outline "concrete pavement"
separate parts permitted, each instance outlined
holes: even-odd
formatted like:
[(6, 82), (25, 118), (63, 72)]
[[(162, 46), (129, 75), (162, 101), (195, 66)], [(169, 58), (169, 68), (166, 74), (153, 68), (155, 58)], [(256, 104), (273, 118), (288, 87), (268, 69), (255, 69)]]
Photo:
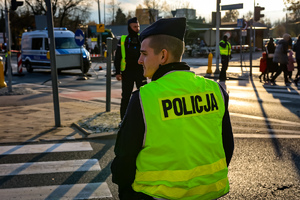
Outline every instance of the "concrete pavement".
[[(20, 143), (46, 141), (61, 140), (67, 140), (84, 139), (88, 138), (116, 134), (119, 121), (119, 105), (121, 97), (121, 90), (116, 90), (112, 91), (112, 97), (111, 112), (106, 114), (105, 92), (87, 92), (75, 91), (62, 88), (59, 88), (60, 98), (60, 115), (61, 127), (55, 127), (55, 123), (52, 92), (52, 87), (33, 84), (23, 84), (19, 85), (13, 85), (13, 92), (19, 95), (11, 95), (5, 94), (7, 88), (0, 89), (0, 144), (13, 143)], [(249, 79), (249, 67), (234, 67), (230, 66), (227, 72), (229, 78), (228, 82), (233, 79)], [(206, 74), (207, 66), (196, 67), (192, 65), (192, 69), (197, 74), (217, 80), (218, 75), (212, 74)], [(252, 68), (253, 79), (257, 80), (260, 73), (257, 67)], [(213, 66), (211, 71), (215, 72), (215, 66)], [(96, 99), (96, 101), (91, 101), (91, 99)]]

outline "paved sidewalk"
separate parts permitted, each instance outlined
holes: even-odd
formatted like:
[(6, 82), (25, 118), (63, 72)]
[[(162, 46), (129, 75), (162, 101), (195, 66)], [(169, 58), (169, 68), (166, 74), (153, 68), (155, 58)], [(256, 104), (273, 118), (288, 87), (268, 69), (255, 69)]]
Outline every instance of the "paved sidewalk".
[[(105, 93), (97, 93), (99, 96), (98, 101), (92, 101), (70, 97), (66, 95), (60, 95), (60, 107), (61, 127), (55, 127), (55, 123), (52, 92), (52, 87), (32, 84), (13, 85), (13, 95), (5, 95), (7, 88), (0, 89), (0, 144), (15, 143), (20, 143), (46, 141), (56, 141), (82, 139), (116, 134), (120, 120), (119, 116), (120, 90), (112, 92), (113, 96), (111, 102), (111, 113), (106, 113)], [(229, 80), (248, 79), (249, 75), (249, 67), (229, 67), (227, 74)], [(207, 67), (204, 66), (191, 69), (197, 74), (217, 80), (218, 75), (212, 74), (206, 74)], [(258, 79), (259, 72), (259, 68), (253, 67), (253, 79)], [(59, 88), (60, 94), (66, 94), (65, 89)], [(215, 72), (215, 66), (213, 66), (211, 71)]]
[[(23, 85), (17, 85), (13, 86), (13, 92), (19, 93), (19, 95), (6, 95), (0, 96), (0, 143), (20, 143), (59, 140), (67, 140), (82, 139), (90, 137), (94, 137), (97, 135), (86, 135), (85, 130), (78, 126), (81, 122), (96, 116), (99, 117), (106, 111), (106, 104), (104, 103), (91, 101), (84, 101), (68, 98), (60, 97), (60, 103), (59, 101), (61, 127), (55, 127), (54, 107), (51, 87), (47, 87), (30, 84), (25, 84)], [(111, 113), (114, 113), (118, 122), (121, 120), (118, 119), (119, 106), (115, 104), (111, 104)], [(0, 95), (7, 91), (7, 87), (0, 89)]]

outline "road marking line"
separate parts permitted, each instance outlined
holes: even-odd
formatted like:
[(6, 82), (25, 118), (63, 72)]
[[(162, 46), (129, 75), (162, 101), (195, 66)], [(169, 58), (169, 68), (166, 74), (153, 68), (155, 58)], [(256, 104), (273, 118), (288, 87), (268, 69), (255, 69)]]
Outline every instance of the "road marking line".
[(262, 132), (277, 133), (284, 133), (295, 134), (299, 134), (300, 136), (300, 131), (292, 130), (281, 129), (277, 129), (261, 128), (252, 128), (254, 127), (249, 128), (241, 127), (233, 126), (234, 133), (235, 132), (237, 132), (239, 130), (251, 130), (255, 132)]
[[(271, 92), (276, 92), (292, 94), (298, 94), (299, 96), (299, 92), (296, 90), (291, 90), (290, 89), (291, 88), (273, 89), (272, 89), (268, 87), (267, 89), (263, 87), (256, 87), (255, 89), (251, 87), (237, 86), (227, 86), (228, 90), (233, 89), (231, 90), (236, 90), (240, 91), (243, 90), (243, 91), (247, 90), (255, 92), (254, 91), (266, 92), (270, 93)], [(288, 90), (286, 89), (288, 89), (290, 90)]]
[[(234, 123), (234, 126), (252, 125), (253, 127), (253, 121), (242, 121), (234, 119), (234, 120), (231, 121)], [(268, 125), (271, 126), (275, 126), (278, 124), (274, 124), (265, 122), (255, 122), (255, 125), (268, 126)], [(300, 126), (300, 122), (299, 124), (280, 124), (281, 127), (293, 127), (298, 126), (296, 127)]]
[(234, 134), (234, 138), (261, 138), (274, 139), (272, 138), (281, 139), (300, 139), (300, 135), (284, 135), (268, 134)]
[(42, 200), (46, 199), (49, 200), (58, 199), (62, 200), (77, 199), (97, 199), (101, 198), (112, 197), (112, 195), (108, 187), (107, 183), (103, 182), (99, 182), (95, 183), (81, 184), (59, 185), (48, 186), (34, 187), (15, 188), (5, 189), (0, 189), (0, 193), (1, 199), (27, 200)]
[(267, 120), (269, 122), (273, 122), (287, 124), (297, 125), (298, 127), (299, 123), (300, 122), (295, 122), (287, 121), (279, 119), (275, 119), (262, 117), (249, 115), (236, 113), (230, 113), (231, 116), (241, 117), (254, 119), (259, 120)]
[(89, 142), (76, 142), (72, 143), (63, 143), (47, 144), (27, 145), (23, 145), (5, 146), (1, 146), (0, 149), (0, 155), (22, 154), (39, 153), (61, 152), (83, 151), (91, 151), (93, 150)]
[(59, 173), (66, 172), (90, 171), (100, 171), (101, 169), (97, 159), (85, 159), (81, 160), (72, 160), (58, 161), (36, 162), (19, 163), (11, 164), (0, 164), (0, 176), (18, 175), (33, 174)]
[(229, 105), (230, 103), (233, 104), (230, 102), (239, 101), (251, 100), (264, 103), (288, 103), (293, 101), (286, 100), (272, 99), (268, 99), (264, 100), (260, 98), (254, 97), (240, 97), (237, 93), (235, 96), (231, 96), (230, 94), (230, 98), (234, 98), (235, 99), (230, 99), (229, 101)]

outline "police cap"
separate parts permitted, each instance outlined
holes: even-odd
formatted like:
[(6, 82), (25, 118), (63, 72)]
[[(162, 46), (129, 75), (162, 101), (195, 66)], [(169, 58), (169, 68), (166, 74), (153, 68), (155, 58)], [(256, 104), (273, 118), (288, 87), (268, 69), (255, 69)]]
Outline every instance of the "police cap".
[(183, 41), (186, 28), (186, 18), (171, 18), (167, 19), (161, 19), (155, 22), (144, 30), (140, 35), (140, 40), (141, 42), (146, 38), (152, 35), (167, 35), (175, 37)]
[(128, 20), (128, 25), (132, 23), (138, 23), (137, 17), (135, 17)]

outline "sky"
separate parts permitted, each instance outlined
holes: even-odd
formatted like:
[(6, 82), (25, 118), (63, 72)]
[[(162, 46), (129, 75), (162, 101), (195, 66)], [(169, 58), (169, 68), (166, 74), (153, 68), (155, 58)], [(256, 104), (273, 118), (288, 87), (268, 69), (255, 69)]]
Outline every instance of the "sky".
[[(254, 12), (254, 4), (266, 8), (260, 13), (265, 15), (265, 18), (269, 18), (273, 24), (276, 20), (282, 20), (286, 15), (284, 0), (225, 0), (221, 0), (221, 6), (224, 5), (238, 4), (243, 3), (243, 9), (238, 10), (240, 14), (239, 17), (240, 19), (244, 15), (250, 11)], [(167, 0), (167, 3), (173, 5), (175, 10), (177, 5), (181, 4), (177, 2), (189, 2), (189, 8), (195, 9), (197, 16), (205, 17), (206, 21), (207, 22), (211, 21), (211, 12), (216, 12), (216, 0)], [(126, 15), (128, 11), (134, 11), (139, 4), (143, 5), (144, 0), (114, 0), (115, 4), (116, 2), (120, 3), (120, 7), (123, 11)], [(100, 9), (102, 24), (104, 21), (104, 10), (103, 12), (104, 5), (104, 1), (106, 6), (106, 19), (111, 16), (108, 9), (109, 5), (108, 4), (113, 0), (100, 0)], [(95, 1), (92, 12), (91, 19), (98, 23), (98, 11), (97, 0), (93, 0)], [(226, 11), (221, 11), (221, 17), (223, 17)]]

